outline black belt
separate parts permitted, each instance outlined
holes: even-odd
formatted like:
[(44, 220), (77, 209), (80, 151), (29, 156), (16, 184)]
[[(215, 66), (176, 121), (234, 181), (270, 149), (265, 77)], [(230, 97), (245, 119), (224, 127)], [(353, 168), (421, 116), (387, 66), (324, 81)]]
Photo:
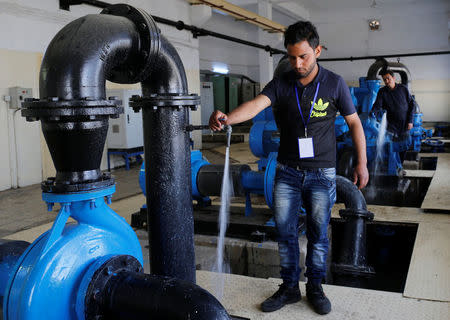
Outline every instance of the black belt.
[(287, 166), (291, 168), (299, 171), (304, 170), (313, 170), (318, 168), (306, 168), (302, 166), (297, 163), (294, 162), (280, 161), (280, 164)]

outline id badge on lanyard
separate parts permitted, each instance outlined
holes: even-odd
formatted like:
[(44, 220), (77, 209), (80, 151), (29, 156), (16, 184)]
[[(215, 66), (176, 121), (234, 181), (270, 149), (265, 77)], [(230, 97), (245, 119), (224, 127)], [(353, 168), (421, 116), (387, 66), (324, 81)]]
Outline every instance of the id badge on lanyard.
[(307, 132), (307, 126), (310, 119), (313, 108), (315, 104), (318, 92), (320, 86), (320, 82), (318, 82), (315, 93), (311, 108), (309, 114), (308, 118), (305, 122), (301, 109), (300, 102), (298, 96), (298, 92), (296, 84), (295, 86), (295, 90), (297, 101), (298, 106), (302, 121), (304, 125), (305, 129), (305, 137), (302, 138), (298, 137), (299, 158), (302, 159), (309, 158), (313, 158), (314, 154), (313, 137), (308, 137)]

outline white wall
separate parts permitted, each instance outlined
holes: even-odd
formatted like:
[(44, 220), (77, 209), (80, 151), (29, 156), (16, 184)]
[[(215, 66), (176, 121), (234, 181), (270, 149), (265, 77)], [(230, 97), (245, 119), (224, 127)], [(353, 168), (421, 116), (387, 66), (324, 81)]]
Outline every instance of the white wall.
[[(2, 68), (0, 75), (0, 132), (4, 134), (0, 135), (0, 146), (5, 152), (0, 157), (0, 191), (11, 187), (10, 178), (11, 165), (8, 148), (12, 142), (8, 140), (8, 119), (6, 105), (3, 101), (3, 95), (7, 94), (7, 87), (12, 86), (32, 87), (34, 91), (34, 96), (38, 98), (38, 89), (37, 82), (40, 62), (36, 65), (37, 56), (41, 57), (54, 35), (66, 24), (79, 17), (89, 14), (98, 14), (101, 9), (85, 5), (71, 7), (70, 11), (59, 10), (59, 0), (42, 0), (38, 1), (28, 0), (0, 1), (0, 49), (4, 54), (0, 56), (0, 64), (19, 66), (33, 64), (34, 68)], [(39, 123), (26, 123), (17, 112), (15, 118), (18, 132), (17, 136), (18, 148), (23, 151), (19, 156), (19, 186), (37, 183), (42, 179), (54, 174), (54, 168), (44, 140), (37, 134)], [(191, 33), (186, 31), (179, 31), (172, 27), (164, 25), (159, 25), (162, 32), (175, 47), (180, 55), (186, 71), (190, 93), (200, 93), (198, 40), (192, 38)], [(185, 0), (157, 0), (153, 1), (133, 0), (131, 1), (107, 1), (111, 3), (126, 3), (145, 10), (151, 14), (174, 20), (183, 20), (190, 25), (190, 6)], [(191, 113), (191, 123), (200, 124), (201, 115), (200, 110)], [(194, 133), (193, 136), (196, 146), (201, 146), (201, 133)], [(102, 160), (102, 168), (106, 168), (106, 159)], [(31, 78), (36, 82), (30, 84)]]
[[(209, 36), (199, 37), (200, 68), (212, 71), (214, 64), (226, 64), (229, 68), (229, 73), (236, 73), (245, 75), (256, 81), (260, 81), (259, 72), (258, 53), (261, 49), (256, 48)], [(257, 27), (241, 21), (237, 21), (232, 17), (213, 12), (211, 19), (204, 24), (202, 28), (255, 43), (259, 43), (257, 31)], [(280, 45), (282, 38), (274, 34), (267, 34), (265, 42), (260, 44), (269, 45), (274, 48)]]

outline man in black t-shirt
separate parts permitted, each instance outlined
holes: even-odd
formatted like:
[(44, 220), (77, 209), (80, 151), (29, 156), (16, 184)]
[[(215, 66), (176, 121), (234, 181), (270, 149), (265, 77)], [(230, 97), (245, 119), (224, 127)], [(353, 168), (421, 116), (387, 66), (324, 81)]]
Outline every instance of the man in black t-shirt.
[(260, 94), (252, 100), (244, 103), (227, 115), (219, 111), (214, 111), (210, 118), (209, 123), (211, 130), (220, 130), (224, 124), (231, 125), (251, 119), (268, 106), (277, 104), (278, 108), (277, 115), (280, 133), (280, 143), (274, 189), (274, 215), (278, 237), (282, 284), (276, 293), (261, 304), (262, 311), (267, 312), (278, 310), (286, 304), (298, 302), (301, 298), (299, 287), (300, 270), (299, 265), (298, 222), (298, 210), (303, 206), (306, 210), (307, 227), (306, 234), (308, 240), (305, 275), (308, 279), (306, 286), (306, 295), (314, 310), (321, 315), (331, 312), (331, 303), (324, 293), (321, 285), (326, 273), (326, 262), (329, 248), (327, 232), (332, 207), (336, 199), (336, 144), (334, 124), (337, 111), (344, 116), (350, 130), (356, 151), (357, 161), (352, 180), (361, 189), (368, 183), (368, 177), (365, 138), (362, 126), (351, 99), (348, 87), (342, 78), (318, 65), (316, 59), (320, 56), (321, 48), (316, 28), (309, 22), (299, 22), (288, 27), (285, 33), (285, 44), (292, 70), (269, 82)]
[[(393, 71), (384, 68), (380, 73), (385, 84), (385, 86), (378, 91), (377, 97), (372, 108), (372, 113), (377, 114), (381, 109), (385, 109), (387, 113), (387, 131), (393, 135), (395, 140), (403, 140), (408, 139), (409, 130), (413, 128), (413, 114), (415, 103), (408, 89), (405, 85), (396, 83)], [(407, 150), (401, 150), (399, 154), (402, 164)]]

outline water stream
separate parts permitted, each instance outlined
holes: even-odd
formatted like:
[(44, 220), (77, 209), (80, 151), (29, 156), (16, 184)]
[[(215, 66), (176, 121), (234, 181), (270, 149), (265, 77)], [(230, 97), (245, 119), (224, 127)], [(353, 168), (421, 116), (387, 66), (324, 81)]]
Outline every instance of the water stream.
[(383, 159), (385, 142), (387, 123), (386, 113), (384, 113), (380, 124), (377, 138), (375, 163), (373, 167), (373, 171), (372, 176), (373, 181), (367, 189), (367, 197), (374, 199), (376, 196), (377, 185), (379, 184), (378, 177), (380, 173), (380, 168), (383, 163)]
[(377, 139), (376, 154), (374, 173), (374, 177), (375, 176), (379, 175), (379, 170), (383, 160), (384, 147), (385, 141), (387, 122), (386, 113), (384, 113), (381, 122)]
[(227, 144), (225, 158), (224, 171), (221, 189), (221, 204), (219, 214), (219, 234), (217, 242), (216, 259), (214, 271), (218, 273), (215, 286), (216, 286), (215, 296), (220, 301), (222, 300), (224, 287), (224, 273), (229, 273), (224, 262), (224, 256), (225, 236), (228, 223), (230, 200), (233, 193), (233, 186), (230, 178), (229, 169), (229, 150), (231, 135), (231, 127), (227, 127)]

